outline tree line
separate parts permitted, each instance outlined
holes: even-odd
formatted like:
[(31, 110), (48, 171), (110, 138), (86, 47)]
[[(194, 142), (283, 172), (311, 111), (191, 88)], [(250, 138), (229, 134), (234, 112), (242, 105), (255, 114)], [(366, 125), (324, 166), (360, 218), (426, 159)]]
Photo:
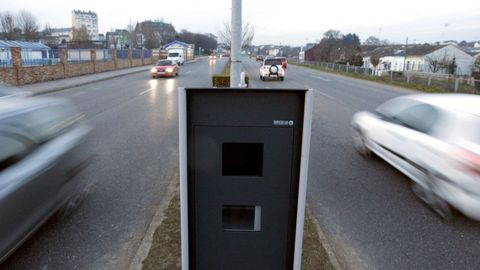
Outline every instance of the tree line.
[[(159, 48), (168, 43), (174, 40), (179, 40), (189, 44), (195, 44), (195, 48), (201, 48), (207, 53), (216, 49), (218, 44), (215, 39), (207, 35), (199, 33), (194, 33), (184, 29), (179, 32), (177, 32), (172, 24), (163, 22), (163, 19), (152, 21), (146, 21), (134, 24), (130, 21), (126, 28), (115, 32), (111, 31), (112, 34), (106, 38), (106, 44), (117, 47), (120, 37), (114, 33), (121, 33), (122, 37), (127, 45), (127, 47), (138, 47), (142, 45), (148, 49)], [(42, 40), (46, 43), (51, 43), (58, 42), (52, 35), (53, 31), (52, 27), (48, 24), (40, 32), (40, 27), (36, 18), (32, 13), (22, 10), (15, 14), (8, 11), (0, 12), (0, 39), (11, 40), (36, 41)], [(86, 27), (83, 25), (78, 28), (72, 28), (71, 33), (71, 41), (76, 42), (87, 42), (92, 40)], [(142, 39), (137, 38), (141, 34)]]

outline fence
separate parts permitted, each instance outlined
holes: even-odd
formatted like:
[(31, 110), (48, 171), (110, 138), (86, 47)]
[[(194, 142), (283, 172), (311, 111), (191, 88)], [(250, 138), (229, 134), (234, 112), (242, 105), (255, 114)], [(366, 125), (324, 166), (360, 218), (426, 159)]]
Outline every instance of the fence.
[(22, 57), (21, 58), (22, 66), (38, 66), (55, 65), (60, 63), (59, 50), (47, 49), (38, 50), (36, 49), (22, 49), (21, 52)]
[(125, 49), (120, 49), (122, 50), (117, 50), (117, 58), (120, 59), (128, 59), (129, 57), (128, 58), (128, 53), (129, 51)]
[(132, 52), (132, 59), (140, 59), (141, 57), (141, 50), (135, 49), (133, 49)]
[(113, 59), (113, 49), (96, 49), (96, 60), (99, 61), (109, 61)]
[(8, 48), (1, 48), (0, 51), (0, 67), (11, 67), (13, 66), (11, 50)]
[(399, 85), (409, 85), (414, 88), (421, 89), (428, 91), (461, 92), (466, 93), (480, 93), (480, 80), (467, 76), (456, 76), (448, 74), (426, 73), (409, 71), (404, 73), (387, 70), (378, 70), (367, 68), (341, 64), (309, 61), (299, 62), (295, 59), (289, 59), (290, 63), (309, 67), (330, 72), (346, 73), (352, 76), (378, 81), (389, 82)]
[(68, 63), (74, 64), (78, 64), (92, 61), (91, 56), (91, 50), (89, 49), (67, 49), (67, 59)]
[(152, 51), (150, 50), (144, 50), (144, 58), (151, 58), (152, 56)]

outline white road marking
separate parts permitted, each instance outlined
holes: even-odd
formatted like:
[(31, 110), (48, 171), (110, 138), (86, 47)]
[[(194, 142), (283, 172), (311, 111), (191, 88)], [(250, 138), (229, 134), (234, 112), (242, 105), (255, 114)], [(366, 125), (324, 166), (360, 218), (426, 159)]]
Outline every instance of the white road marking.
[(184, 72), (184, 74), (188, 74), (192, 72), (191, 71), (188, 71)]
[(330, 82), (332, 80), (316, 75), (312, 75), (312, 77), (319, 79), (326, 82)]
[(151, 88), (149, 89), (148, 89), (144, 91), (143, 90), (140, 94), (139, 92), (139, 95), (143, 95), (151, 91), (155, 90), (155, 88)]

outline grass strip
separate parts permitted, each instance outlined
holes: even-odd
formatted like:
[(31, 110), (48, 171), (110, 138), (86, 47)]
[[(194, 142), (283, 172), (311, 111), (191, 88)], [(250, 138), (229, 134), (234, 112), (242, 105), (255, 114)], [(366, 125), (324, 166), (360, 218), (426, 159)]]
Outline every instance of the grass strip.
[[(161, 225), (157, 228), (154, 234), (152, 245), (147, 257), (143, 262), (142, 270), (181, 270), (181, 253), (180, 230), (180, 215), (179, 194), (177, 193), (170, 202)], [(302, 270), (333, 270), (334, 268), (330, 262), (327, 253), (323, 247), (315, 227), (314, 218), (307, 210), (306, 215), (304, 231), (304, 237), (302, 263)]]
[[(405, 88), (418, 91), (430, 93), (450, 93), (454, 91), (441, 87), (431, 86), (415, 83), (409, 83), (402, 81), (391, 81), (389, 77), (379, 76), (369, 76), (357, 73), (349, 73), (336, 70), (329, 68), (302, 63), (290, 62), (289, 64), (295, 65), (330, 73), (348, 77), (381, 83), (388, 85)], [(477, 93), (478, 91), (472, 86), (460, 85), (458, 91), (460, 93)]]

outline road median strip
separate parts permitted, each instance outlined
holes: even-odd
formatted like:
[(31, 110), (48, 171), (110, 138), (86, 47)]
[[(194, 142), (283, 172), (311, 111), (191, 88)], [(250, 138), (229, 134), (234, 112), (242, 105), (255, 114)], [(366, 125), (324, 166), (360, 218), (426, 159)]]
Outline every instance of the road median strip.
[[(156, 229), (153, 236), (148, 254), (142, 262), (141, 270), (181, 270), (181, 252), (180, 229), (180, 205), (178, 184), (175, 192), (167, 208), (164, 212), (162, 222)], [(331, 251), (327, 251), (322, 244), (318, 229), (319, 227), (310, 211), (307, 209), (306, 213), (302, 261), (302, 270), (322, 270), (320, 269), (330, 270), (338, 269), (336, 261), (331, 261), (332, 256)]]

